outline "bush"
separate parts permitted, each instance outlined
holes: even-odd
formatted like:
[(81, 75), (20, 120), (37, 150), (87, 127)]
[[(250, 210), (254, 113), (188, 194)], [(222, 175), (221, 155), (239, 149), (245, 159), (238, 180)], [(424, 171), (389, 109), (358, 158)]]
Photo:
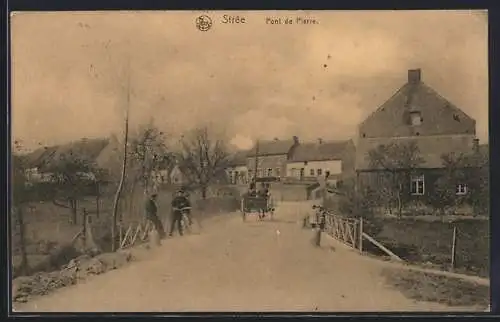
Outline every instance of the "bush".
[[(43, 255), (45, 254), (31, 255), (29, 256), (30, 264), (30, 268), (27, 274), (31, 274), (43, 272), (52, 272), (58, 270), (65, 265), (75, 258), (83, 254), (71, 245), (58, 245), (50, 251), (49, 254)], [(21, 276), (21, 272), (19, 264), (15, 258), (13, 258), (13, 266), (12, 277), (15, 278)]]
[(375, 236), (382, 230), (382, 226), (378, 221), (374, 220), (375, 216), (374, 210), (376, 197), (373, 191), (366, 189), (360, 192), (356, 192), (355, 189), (354, 180), (348, 180), (343, 182), (342, 186), (336, 191), (334, 197), (328, 198), (325, 202), (325, 206), (327, 209), (332, 210), (339, 215), (352, 218), (363, 218), (363, 231), (371, 236)]

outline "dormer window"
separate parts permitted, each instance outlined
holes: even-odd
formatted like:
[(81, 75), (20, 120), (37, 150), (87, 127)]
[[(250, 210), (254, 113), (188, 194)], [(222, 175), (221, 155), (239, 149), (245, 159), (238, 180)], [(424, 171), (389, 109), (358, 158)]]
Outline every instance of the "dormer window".
[(410, 113), (410, 118), (411, 124), (412, 126), (416, 126), (421, 125), (422, 121), (421, 113), (417, 111), (414, 111)]

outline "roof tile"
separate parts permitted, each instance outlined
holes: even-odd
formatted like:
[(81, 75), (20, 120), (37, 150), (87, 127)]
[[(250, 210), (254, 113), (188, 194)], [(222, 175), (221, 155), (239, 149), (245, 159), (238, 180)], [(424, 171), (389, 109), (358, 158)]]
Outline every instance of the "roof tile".
[(341, 159), (344, 152), (349, 142), (350, 141), (329, 141), (331, 142), (313, 143), (304, 143), (299, 145), (294, 152), (291, 161), (293, 162), (316, 161), (321, 161), (330, 160)]
[(442, 136), (422, 136), (395, 138), (373, 138), (359, 139), (356, 149), (356, 170), (373, 170), (369, 164), (368, 154), (370, 150), (374, 149), (383, 144), (386, 145), (393, 143), (401, 143), (415, 141), (420, 151), (420, 155), (424, 160), (423, 168), (440, 168), (443, 166), (442, 161), (442, 155), (450, 153), (468, 153), (473, 151), (475, 135), (444, 135)]
[[(290, 150), (294, 144), (294, 140), (274, 140), (270, 141), (259, 141), (258, 148), (258, 152), (259, 156), (274, 155), (288, 154)], [(255, 155), (256, 149), (254, 146), (248, 153), (249, 156)]]

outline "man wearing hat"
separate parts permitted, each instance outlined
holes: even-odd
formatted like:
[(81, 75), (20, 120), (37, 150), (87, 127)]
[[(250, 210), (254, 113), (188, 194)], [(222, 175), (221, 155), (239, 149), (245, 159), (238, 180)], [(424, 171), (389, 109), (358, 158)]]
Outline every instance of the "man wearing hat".
[[(185, 190), (181, 188), (181, 189), (177, 191), (176, 195), (172, 201), (172, 219), (170, 227), (169, 236), (172, 236), (176, 225), (181, 236), (183, 235), (182, 226), (181, 224), (182, 216), (180, 209), (187, 207), (191, 207), (189, 200), (186, 196)], [(191, 225), (191, 219), (189, 215), (188, 218)]]
[(156, 193), (152, 193), (146, 202), (145, 209), (146, 207), (146, 218), (150, 221), (151, 221), (159, 235), (162, 239), (164, 238), (166, 234), (162, 223), (158, 216), (157, 211), (157, 207), (156, 203), (157, 195)]

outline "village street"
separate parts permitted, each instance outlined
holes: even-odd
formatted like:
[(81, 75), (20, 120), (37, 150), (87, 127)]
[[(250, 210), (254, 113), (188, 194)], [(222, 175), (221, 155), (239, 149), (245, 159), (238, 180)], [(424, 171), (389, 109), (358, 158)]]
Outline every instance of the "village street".
[(85, 282), (62, 289), (24, 304), (16, 304), (15, 311), (20, 312), (36, 311), (51, 312), (134, 312), (149, 311), (158, 312), (181, 311), (315, 311), (455, 311), (460, 310), (433, 303), (417, 302), (407, 298), (387, 284), (381, 274), (383, 266), (380, 262), (357, 254), (329, 240), (325, 240), (321, 248), (314, 248), (311, 242), (313, 234), (310, 230), (301, 228), (300, 219), (311, 204), (290, 202), (281, 204), (274, 222), (256, 222), (253, 216), (244, 224), (239, 213), (221, 215), (206, 222), (201, 234), (165, 240), (161, 247), (149, 251), (147, 257), (120, 269), (96, 276)]

